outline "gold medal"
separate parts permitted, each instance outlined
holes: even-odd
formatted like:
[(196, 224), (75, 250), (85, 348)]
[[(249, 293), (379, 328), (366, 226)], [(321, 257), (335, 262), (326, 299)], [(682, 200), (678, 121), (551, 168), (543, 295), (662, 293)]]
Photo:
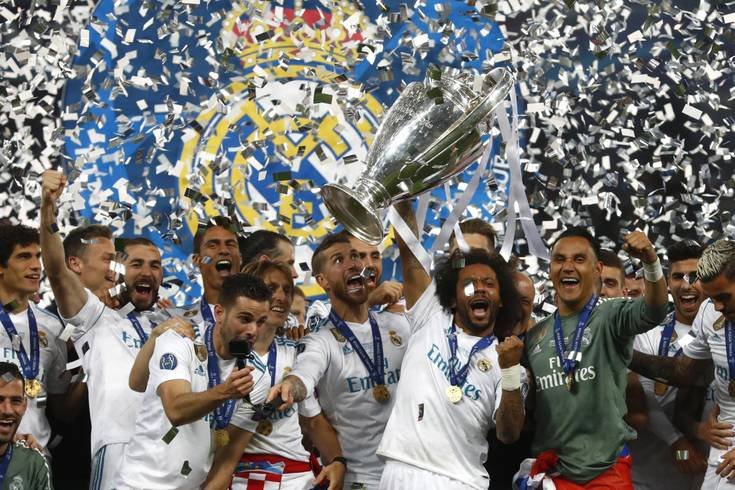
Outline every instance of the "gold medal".
[(346, 342), (347, 339), (344, 336), (337, 328), (332, 328), (330, 330), (332, 334), (337, 341), (341, 343)]
[(229, 435), (225, 429), (217, 429), (214, 433), (215, 439), (215, 443), (217, 447), (222, 447), (226, 446), (229, 442)]
[(36, 398), (41, 392), (41, 383), (36, 379), (27, 379), (25, 385), (25, 391), (27, 396), (31, 398)]
[(41, 331), (38, 332), (39, 338), (39, 344), (44, 348), (48, 347), (48, 340), (45, 332)]
[(273, 426), (271, 421), (267, 419), (262, 419), (258, 424), (256, 428), (256, 432), (266, 437), (270, 435), (273, 429)]
[(728, 392), (731, 397), (735, 398), (735, 379), (731, 379), (728, 385)]
[(654, 391), (657, 396), (661, 396), (665, 395), (668, 389), (668, 385), (662, 382), (656, 381), (654, 385)]
[(386, 385), (382, 384), (378, 384), (373, 387), (372, 393), (373, 391), (373, 396), (376, 401), (380, 403), (387, 403), (390, 398), (390, 393)]
[(479, 359), (477, 362), (477, 367), (480, 371), (484, 372), (488, 372), (491, 369), (492, 365), (491, 361), (487, 359)]
[(391, 343), (395, 346), (398, 347), (402, 346), (403, 342), (402, 343), (402, 338), (399, 336), (395, 330), (390, 330), (389, 333)]
[(447, 397), (451, 403), (456, 404), (460, 402), (462, 398), (462, 391), (460, 387), (456, 386), (450, 386), (446, 388), (445, 393)]

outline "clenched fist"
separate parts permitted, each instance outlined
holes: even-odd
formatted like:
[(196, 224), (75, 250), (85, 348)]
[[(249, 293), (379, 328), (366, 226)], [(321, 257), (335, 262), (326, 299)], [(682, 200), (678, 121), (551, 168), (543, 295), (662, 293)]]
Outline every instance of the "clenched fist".
[(57, 201), (63, 191), (67, 181), (66, 176), (60, 172), (52, 170), (47, 170), (42, 175), (42, 196), (45, 201), (53, 203)]
[(496, 350), (498, 355), (498, 362), (501, 369), (505, 369), (513, 366), (519, 364), (523, 354), (524, 344), (517, 336), (511, 336), (504, 339), (502, 343), (499, 344)]
[(652, 263), (656, 261), (657, 257), (655, 249), (653, 245), (646, 235), (641, 231), (635, 231), (625, 236), (625, 242), (622, 248), (632, 257), (640, 259), (645, 263)]

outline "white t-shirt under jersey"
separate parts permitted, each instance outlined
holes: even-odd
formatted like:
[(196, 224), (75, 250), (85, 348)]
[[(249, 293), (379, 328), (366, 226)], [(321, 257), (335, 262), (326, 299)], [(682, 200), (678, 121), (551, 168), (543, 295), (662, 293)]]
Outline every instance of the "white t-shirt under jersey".
[[(388, 403), (378, 403), (373, 396), (373, 384), (367, 369), (349, 343), (328, 320), (322, 323), (319, 329), (302, 338), (292, 374), (298, 376), (304, 383), (309, 394), (316, 388), (319, 405), (337, 433), (344, 455), (348, 462), (345, 480), (349, 482), (359, 482), (374, 486), (378, 484), (382, 473), (383, 464), (375, 454), (394, 403), (397, 383), (401, 374), (401, 365), (405, 353), (410, 331), (405, 315), (383, 312), (374, 315), (379, 327), (383, 347), (386, 384), (391, 395)], [(368, 320), (363, 324), (346, 322), (370, 358), (374, 359), (373, 342), (370, 324)], [(302, 412), (306, 417), (319, 415), (318, 409), (311, 412)]]
[[(726, 352), (724, 325), (726, 321), (722, 314), (716, 311), (711, 299), (707, 299), (701, 305), (692, 325), (692, 329), (696, 334), (695, 339), (683, 348), (684, 354), (693, 359), (712, 359), (714, 366), (714, 374), (715, 396), (720, 408), (719, 422), (735, 424), (735, 399), (729, 395), (728, 386), (730, 378)], [(717, 464), (716, 460), (722, 452), (710, 451), (709, 464)]]
[[(262, 454), (275, 455), (296, 461), (308, 462), (309, 454), (302, 445), (302, 435), (296, 407), (292, 407), (285, 411), (276, 411), (268, 418), (272, 424), (272, 432), (268, 435), (259, 434), (256, 430), (259, 422), (253, 420), (254, 411), (251, 404), (239, 402), (230, 423), (253, 434), (252, 438), (246, 449), (244, 454)], [(254, 368), (253, 375), (255, 382), (250, 398), (253, 404), (259, 404), (264, 403), (271, 387), (271, 377), (267, 370), (268, 354), (261, 356), (254, 351), (254, 359), (247, 364)], [(296, 355), (296, 343), (281, 337), (275, 337), (277, 353), (275, 372), (275, 383), (279, 383), (285, 375), (291, 372)], [(298, 407), (309, 407), (306, 412), (321, 411), (313, 396), (309, 396)]]
[[(448, 364), (450, 357), (447, 335), (453, 323), (452, 315), (442, 308), (435, 294), (435, 285), (433, 281), (408, 313), (413, 333), (402, 367), (402, 376), (398, 388), (394, 407), (378, 450), (378, 456), (403, 462), (453, 479), (475, 488), (484, 490), (488, 489), (489, 477), (483, 465), (487, 457), (488, 447), (486, 435), (493, 424), (495, 410), (499, 406), (502, 389), (500, 383), (501, 375), (496, 352), (497, 342), (473, 355), (461, 402), (452, 404), (445, 395), (445, 390), (450, 386)], [(463, 366), (467, 361), (471, 349), (479, 339), (457, 329), (459, 366)], [(477, 367), (480, 359), (489, 360), (491, 367), (486, 373)]]
[[(18, 433), (23, 434), (31, 433), (42, 446), (46, 447), (50, 439), (51, 429), (46, 415), (44, 406), (38, 407), (39, 400), (45, 400), (48, 394), (62, 394), (66, 392), (69, 384), (69, 378), (65, 376), (67, 357), (65, 344), (58, 339), (63, 327), (61, 321), (51, 313), (42, 309), (31, 303), (30, 307), (35, 317), (39, 334), (39, 352), (40, 356), (38, 377), (42, 390), (39, 396), (34, 399), (28, 397), (28, 406), (25, 414), (18, 429)], [(26, 353), (30, 360), (31, 352), (30, 333), (28, 321), (28, 309), (21, 312), (12, 313), (8, 315), (20, 337)], [(12, 347), (12, 341), (4, 328), (0, 326), (0, 361), (9, 362), (17, 365), (22, 372), (20, 361)]]
[[(73, 337), (76, 349), (83, 362), (83, 367), (87, 377), (91, 424), (91, 450), (93, 455), (103, 446), (114, 443), (128, 443), (135, 424), (135, 418), (142, 401), (143, 396), (129, 388), (129, 375), (135, 359), (143, 344), (130, 320), (117, 311), (106, 306), (87, 289), (87, 301), (77, 315), (66, 320), (76, 328)], [(151, 324), (146, 314), (135, 313), (146, 335), (150, 335)]]
[[(193, 341), (170, 330), (163, 333), (156, 341), (154, 352), (149, 363), (149, 380), (136, 421), (134, 433), (126, 448), (114, 485), (117, 490), (130, 489), (162, 490), (167, 489), (198, 489), (204, 481), (211, 466), (214, 448), (210, 424), (214, 418), (213, 412), (194, 422), (177, 427), (175, 436), (171, 438), (169, 433), (173, 427), (166, 415), (157, 390), (161, 384), (173, 380), (183, 380), (190, 383), (192, 394), (208, 390), (207, 359), (201, 360), (197, 358)], [(225, 361), (218, 358), (221, 380), (227, 379), (235, 364), (234, 360)]]

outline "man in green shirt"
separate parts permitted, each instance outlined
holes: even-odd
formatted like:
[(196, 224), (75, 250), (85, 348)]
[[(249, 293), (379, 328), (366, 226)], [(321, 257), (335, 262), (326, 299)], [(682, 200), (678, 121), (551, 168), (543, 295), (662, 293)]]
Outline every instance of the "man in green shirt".
[(533, 450), (538, 456), (530, 475), (544, 473), (553, 479), (557, 489), (597, 488), (602, 485), (618, 489), (632, 489), (629, 457), (619, 459), (627, 441), (635, 438), (635, 432), (622, 418), (626, 414), (625, 393), (627, 381), (627, 366), (631, 358), (634, 337), (657, 326), (666, 315), (667, 287), (655, 249), (644, 233), (637, 231), (626, 236), (623, 248), (628, 254), (644, 261), (647, 281), (644, 298), (636, 300), (617, 298), (599, 300), (596, 294), (602, 268), (597, 240), (582, 228), (572, 228), (562, 233), (553, 246), (549, 274), (555, 289), (558, 311), (537, 324), (527, 334), (525, 352), (535, 385), (535, 413), (537, 429)]
[(0, 362), (0, 490), (53, 490), (51, 473), (46, 460), (40, 451), (28, 448), (22, 443), (13, 443), (13, 439), (27, 407), (27, 399), (25, 393), (25, 381), (16, 365), (8, 362)]

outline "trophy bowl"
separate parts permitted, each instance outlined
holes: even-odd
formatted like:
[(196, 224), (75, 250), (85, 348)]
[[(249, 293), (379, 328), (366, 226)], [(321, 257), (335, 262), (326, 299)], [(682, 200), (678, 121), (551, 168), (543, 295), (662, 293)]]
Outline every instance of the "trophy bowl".
[(484, 148), (482, 126), (488, 123), (493, 111), (506, 97), (514, 85), (514, 77), (507, 68), (497, 68), (485, 75), (480, 91), (473, 90), (473, 75), (451, 76), (445, 73), (431, 84), (418, 82), (410, 83), (385, 115), (366, 158), (366, 168), (352, 187), (335, 183), (325, 184), (320, 191), (326, 206), (332, 215), (353, 235), (364, 242), (376, 245), (382, 241), (384, 233), (380, 212), (394, 202), (414, 197), (443, 183), (478, 159)]

